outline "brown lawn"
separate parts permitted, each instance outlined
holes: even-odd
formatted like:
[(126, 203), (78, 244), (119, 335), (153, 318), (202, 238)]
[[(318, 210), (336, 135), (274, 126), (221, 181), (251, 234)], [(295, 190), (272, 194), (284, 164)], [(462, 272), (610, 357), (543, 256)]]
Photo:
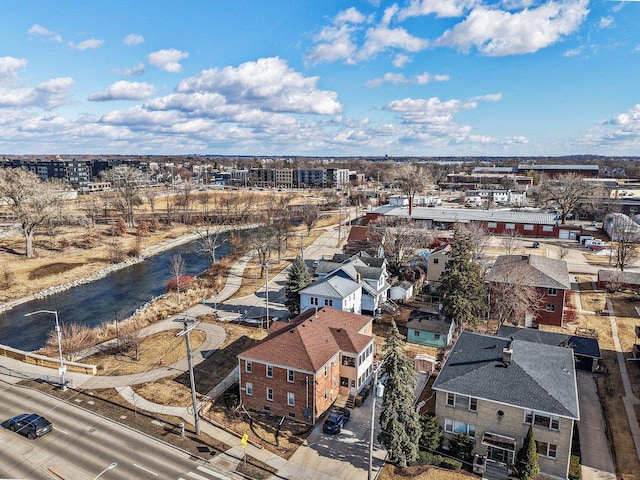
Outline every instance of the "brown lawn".
[[(113, 353), (106, 352), (90, 356), (83, 359), (83, 363), (93, 364), (97, 365), (99, 375), (125, 375), (143, 372), (158, 368), (163, 365), (168, 366), (181, 359), (186, 357), (186, 347), (184, 337), (175, 337), (179, 330), (168, 330), (151, 335), (141, 340), (137, 360), (135, 349), (129, 349), (123, 352)], [(191, 349), (196, 349), (205, 341), (205, 333), (199, 330), (195, 330), (190, 333)]]

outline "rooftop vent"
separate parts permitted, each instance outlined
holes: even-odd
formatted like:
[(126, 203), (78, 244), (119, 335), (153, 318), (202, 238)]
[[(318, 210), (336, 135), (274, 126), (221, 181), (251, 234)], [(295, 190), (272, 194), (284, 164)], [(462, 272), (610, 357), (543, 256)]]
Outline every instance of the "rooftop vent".
[(511, 363), (512, 359), (513, 351), (511, 347), (511, 346), (510, 342), (507, 347), (503, 348), (503, 362), (505, 366), (507, 366)]

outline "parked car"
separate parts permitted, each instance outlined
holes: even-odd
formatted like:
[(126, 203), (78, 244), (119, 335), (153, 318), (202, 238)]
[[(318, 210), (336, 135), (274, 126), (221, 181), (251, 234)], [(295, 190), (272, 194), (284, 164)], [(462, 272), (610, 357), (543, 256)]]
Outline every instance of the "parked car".
[(313, 268), (315, 268), (319, 267), (320, 261), (318, 260), (314, 260), (312, 264)]
[(539, 248), (540, 244), (539, 242), (535, 241), (534, 241), (532, 245), (532, 248)]
[(46, 418), (33, 413), (31, 414), (20, 414), (10, 419), (8, 425), (9, 430), (17, 432), (31, 439), (42, 436), (49, 432), (53, 429), (53, 425)]
[(338, 434), (344, 426), (349, 420), (350, 416), (350, 411), (346, 408), (334, 408), (330, 413), (323, 425), (323, 432), (330, 434)]

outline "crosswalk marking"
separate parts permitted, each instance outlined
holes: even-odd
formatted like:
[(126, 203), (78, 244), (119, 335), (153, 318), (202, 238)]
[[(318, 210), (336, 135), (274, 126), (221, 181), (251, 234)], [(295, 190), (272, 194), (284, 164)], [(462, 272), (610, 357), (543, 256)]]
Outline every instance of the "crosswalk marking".
[(214, 477), (221, 480), (229, 480), (229, 477), (220, 474), (214, 471), (203, 466), (198, 466), (197, 469)]

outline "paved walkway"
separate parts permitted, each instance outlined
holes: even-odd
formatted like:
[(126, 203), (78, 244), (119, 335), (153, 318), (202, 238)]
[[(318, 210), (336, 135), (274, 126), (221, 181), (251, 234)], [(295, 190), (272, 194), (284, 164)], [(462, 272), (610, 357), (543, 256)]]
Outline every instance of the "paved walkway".
[[(171, 365), (132, 375), (114, 376), (92, 376), (70, 372), (65, 377), (72, 379), (74, 387), (81, 387), (85, 389), (115, 388), (123, 398), (136, 407), (149, 412), (166, 414), (181, 418), (193, 425), (193, 407), (173, 407), (156, 404), (135, 393), (131, 385), (153, 381), (188, 370), (186, 357)], [(146, 335), (169, 329), (182, 329), (181, 319), (185, 317), (194, 318), (198, 316), (215, 312), (222, 318), (230, 317), (244, 305), (255, 305), (265, 301), (260, 299), (260, 292), (225, 303), (241, 287), (244, 270), (254, 255), (248, 253), (232, 265), (224, 288), (215, 295), (179, 314), (145, 328), (142, 334)], [(269, 465), (277, 470), (276, 479), (343, 480), (338, 476), (303, 465), (288, 461), (272, 453), (249, 444), (246, 448), (246, 454)], [(202, 431), (231, 447), (224, 454), (218, 455), (209, 463), (218, 464), (225, 470), (231, 469), (241, 461), (245, 453), (238, 437), (219, 428), (201, 418), (199, 424)], [(206, 332), (205, 342), (192, 352), (194, 365), (204, 361), (225, 339), (225, 330), (216, 324), (200, 323), (197, 328)], [(328, 227), (313, 244), (305, 249), (304, 254), (315, 259), (325, 255), (332, 255), (337, 249), (337, 230)], [(0, 365), (15, 371), (33, 375), (52, 376), (52, 369), (36, 366), (5, 357), (0, 357)], [(281, 283), (288, 273), (288, 267), (269, 281), (269, 285)], [(1, 376), (6, 381), (19, 381), (20, 378)], [(272, 304), (270, 289), (269, 296), (270, 317)]]

